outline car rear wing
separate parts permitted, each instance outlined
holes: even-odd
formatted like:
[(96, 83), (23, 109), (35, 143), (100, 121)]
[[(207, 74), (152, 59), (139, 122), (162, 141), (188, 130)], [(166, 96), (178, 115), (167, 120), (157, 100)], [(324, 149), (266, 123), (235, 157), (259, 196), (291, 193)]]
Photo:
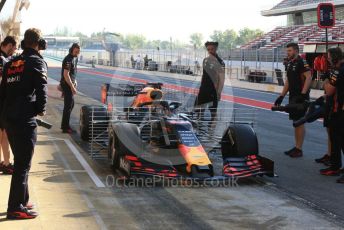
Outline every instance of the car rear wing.
[(117, 84), (113, 85), (108, 83), (103, 84), (101, 88), (101, 103), (106, 104), (108, 100), (108, 97), (133, 97), (137, 95), (146, 87), (150, 87), (160, 89), (163, 85), (162, 83), (154, 82), (149, 82), (145, 84)]

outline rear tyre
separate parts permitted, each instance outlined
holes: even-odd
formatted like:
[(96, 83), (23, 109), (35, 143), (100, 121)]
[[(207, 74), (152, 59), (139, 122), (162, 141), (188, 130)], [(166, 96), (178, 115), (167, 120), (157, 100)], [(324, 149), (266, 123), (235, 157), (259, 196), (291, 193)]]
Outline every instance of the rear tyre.
[(129, 179), (131, 170), (130, 169), (130, 162), (127, 160), (125, 158), (123, 147), (116, 136), (115, 134), (112, 139), (109, 142), (109, 149), (110, 161), (111, 169), (112, 169), (114, 173), (118, 173), (118, 172), (123, 176)]
[(130, 177), (131, 173), (131, 166), (130, 161), (126, 159), (126, 156), (133, 156), (138, 157), (143, 151), (143, 147), (142, 142), (137, 125), (128, 123), (117, 123), (112, 126), (111, 136), (114, 136), (110, 140), (111, 145), (110, 149), (111, 155), (110, 153), (111, 159), (111, 165), (114, 171), (120, 171), (121, 174), (128, 178)]
[(80, 110), (80, 118), (79, 122), (81, 139), (85, 141), (89, 141), (92, 136), (91, 130), (92, 114), (93, 112), (93, 121), (104, 121), (97, 123), (93, 124), (93, 128), (94, 132), (100, 133), (105, 131), (107, 130), (108, 120), (107, 112), (105, 107), (99, 106), (82, 106)]
[(110, 140), (109, 143), (109, 154), (111, 162), (111, 167), (113, 171), (115, 171), (119, 169), (119, 156), (120, 150), (118, 144), (119, 144), (118, 141), (114, 135)]

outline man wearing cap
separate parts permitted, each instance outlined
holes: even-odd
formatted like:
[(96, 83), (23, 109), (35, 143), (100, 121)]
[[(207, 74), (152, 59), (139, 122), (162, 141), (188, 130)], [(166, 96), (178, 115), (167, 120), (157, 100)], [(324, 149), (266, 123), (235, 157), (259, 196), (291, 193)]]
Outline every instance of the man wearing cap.
[(195, 103), (196, 110), (201, 117), (203, 112), (208, 104), (211, 114), (211, 120), (215, 122), (217, 111), (218, 103), (221, 99), (221, 94), (224, 86), (225, 76), (225, 64), (221, 58), (217, 55), (218, 42), (209, 42), (209, 41), (204, 44), (208, 52), (208, 56), (203, 61), (203, 73), (200, 88)]

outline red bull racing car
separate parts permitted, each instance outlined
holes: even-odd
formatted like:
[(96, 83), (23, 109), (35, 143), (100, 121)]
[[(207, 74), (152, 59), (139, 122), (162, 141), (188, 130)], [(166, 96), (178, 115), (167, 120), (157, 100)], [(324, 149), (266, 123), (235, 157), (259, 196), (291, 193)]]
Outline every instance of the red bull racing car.
[[(118, 171), (128, 177), (136, 175), (147, 176), (160, 176), (166, 178), (189, 178), (200, 179), (236, 177), (240, 178), (261, 175), (274, 176), (274, 166), (273, 161), (259, 155), (257, 138), (251, 124), (227, 121), (228, 126), (224, 128), (222, 123), (214, 125), (204, 114), (200, 117), (199, 113), (185, 109), (180, 101), (169, 100), (166, 96), (166, 90), (161, 83), (149, 83), (145, 84), (123, 85), (114, 86), (104, 85), (102, 89), (102, 100), (104, 106), (95, 107), (85, 106), (81, 108), (80, 126), (82, 139), (89, 141), (100, 134), (92, 134), (96, 130), (101, 130), (106, 136), (107, 156), (113, 170)], [(209, 156), (210, 153), (219, 155), (223, 162), (221, 175), (216, 175), (213, 163)], [(216, 125), (224, 129), (220, 136), (216, 134)], [(129, 99), (119, 103), (123, 106), (118, 106), (118, 98), (125, 98)]]

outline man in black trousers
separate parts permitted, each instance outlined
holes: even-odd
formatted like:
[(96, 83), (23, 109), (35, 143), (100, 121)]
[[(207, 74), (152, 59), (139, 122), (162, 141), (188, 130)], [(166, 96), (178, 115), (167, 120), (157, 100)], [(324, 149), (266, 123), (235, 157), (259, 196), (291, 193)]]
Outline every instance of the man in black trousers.
[[(320, 170), (320, 174), (327, 176), (338, 176), (341, 174), (342, 160), (341, 156), (344, 151), (344, 56), (342, 50), (338, 47), (334, 48), (330, 48), (328, 51), (328, 59), (331, 64), (332, 68), (329, 79), (325, 79), (324, 89), (325, 87), (326, 96), (329, 96), (333, 98), (333, 106), (332, 106), (329, 118), (329, 125), (331, 144), (331, 153), (330, 160), (331, 164), (330, 167)], [(344, 176), (343, 176), (336, 181), (339, 183), (344, 183)]]
[(74, 96), (77, 92), (76, 86), (77, 86), (76, 80), (78, 56), (80, 53), (80, 47), (78, 43), (74, 43), (69, 50), (69, 54), (65, 57), (62, 64), (61, 77), (60, 84), (63, 92), (64, 98), (64, 106), (62, 119), (61, 128), (63, 133), (73, 133), (74, 131), (70, 126), (70, 119), (71, 113), (74, 107)]
[[(13, 173), (13, 166), (10, 162), (10, 149), (8, 140), (6, 132), (0, 118), (0, 173), (12, 175)], [(3, 66), (9, 61), (11, 57), (15, 52), (17, 48), (17, 42), (14, 36), (6, 36), (4, 40), (1, 42), (0, 49), (0, 82), (1, 84)], [(3, 156), (3, 161), (1, 161), (1, 151)]]
[(206, 42), (205, 45), (209, 56), (203, 60), (203, 73), (201, 81), (200, 89), (195, 102), (195, 106), (196, 112), (198, 112), (201, 118), (203, 113), (206, 106), (208, 105), (211, 113), (211, 121), (213, 122), (216, 120), (218, 103), (221, 99), (221, 94), (224, 86), (225, 78), (225, 64), (221, 58), (217, 55), (218, 42)]
[(33, 206), (29, 201), (28, 177), (37, 137), (37, 123), (35, 117), (44, 115), (47, 101), (47, 65), (38, 51), (46, 48), (45, 40), (41, 36), (41, 30), (34, 28), (27, 30), (24, 35), (24, 39), (22, 43), (24, 47), (23, 53), (17, 57), (6, 63), (3, 69), (3, 77), (0, 87), (0, 108), (1, 120), (5, 127), (14, 157), (14, 171), (12, 177), (7, 213), (7, 219), (31, 219), (37, 217), (38, 213), (31, 210)]
[[(312, 81), (312, 77), (309, 65), (299, 54), (299, 45), (295, 43), (289, 43), (286, 47), (286, 52), (288, 56), (286, 66), (286, 70), (287, 78), (284, 85), (283, 89), (280, 95), (276, 100), (274, 104), (277, 106), (281, 105), (286, 95), (289, 93), (289, 104), (302, 104), (309, 100), (310, 96), (310, 88)], [(292, 158), (298, 158), (303, 156), (303, 152), (302, 148), (305, 136), (305, 125), (301, 125), (294, 128), (295, 146), (289, 150), (284, 152), (287, 155)], [(289, 119), (294, 121), (298, 120), (304, 116), (306, 111), (294, 111), (289, 114)]]

